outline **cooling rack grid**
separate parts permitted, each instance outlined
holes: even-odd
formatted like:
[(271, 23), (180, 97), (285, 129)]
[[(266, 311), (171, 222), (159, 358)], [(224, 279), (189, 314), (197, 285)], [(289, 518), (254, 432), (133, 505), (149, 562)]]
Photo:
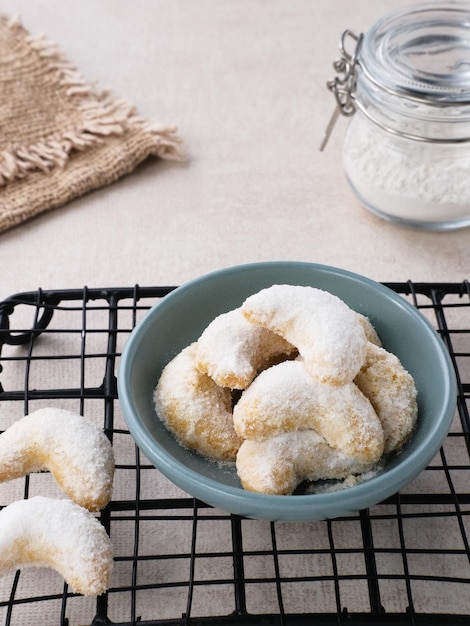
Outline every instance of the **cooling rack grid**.
[[(115, 566), (110, 591), (95, 599), (73, 594), (56, 572), (27, 568), (0, 578), (0, 617), (7, 626), (48, 625), (74, 626), (116, 624), (120, 626), (286, 625), (447, 625), (470, 624), (470, 574), (469, 517), (470, 508), (469, 407), (470, 383), (470, 283), (385, 283), (417, 307), (434, 325), (449, 351), (457, 374), (458, 400), (454, 424), (440, 452), (421, 475), (398, 494), (369, 509), (334, 520), (307, 523), (269, 522), (243, 519), (212, 508), (192, 498), (170, 483), (140, 454), (128, 432), (119, 407), (116, 379), (120, 354), (131, 331), (149, 309), (174, 287), (143, 287), (92, 289), (40, 290), (15, 295), (0, 303), (0, 431), (22, 416), (44, 406), (57, 406), (85, 414), (101, 425), (114, 446), (117, 464), (113, 500), (99, 516), (115, 547)], [(62, 496), (47, 472), (0, 484), (0, 506), (39, 494)]]

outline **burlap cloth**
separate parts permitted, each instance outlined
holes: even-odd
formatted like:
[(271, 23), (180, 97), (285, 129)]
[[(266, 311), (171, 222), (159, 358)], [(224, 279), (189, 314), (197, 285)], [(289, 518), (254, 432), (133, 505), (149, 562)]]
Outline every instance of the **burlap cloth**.
[(19, 22), (0, 15), (0, 232), (43, 212), (63, 205), (74, 198), (110, 183), (129, 172), (150, 155), (166, 159), (182, 160), (181, 142), (174, 127), (155, 123), (138, 116), (134, 106), (124, 99), (118, 99), (105, 92), (97, 92), (83, 78), (75, 67), (66, 59), (57, 46), (43, 35), (31, 36)]

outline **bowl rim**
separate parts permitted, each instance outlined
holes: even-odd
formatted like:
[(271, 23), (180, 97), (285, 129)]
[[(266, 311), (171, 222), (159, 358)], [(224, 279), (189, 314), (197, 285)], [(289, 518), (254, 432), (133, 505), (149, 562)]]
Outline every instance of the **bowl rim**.
[[(392, 495), (418, 475), (438, 452), (452, 424), (457, 398), (457, 388), (455, 372), (449, 353), (439, 335), (428, 319), (415, 307), (401, 296), (381, 283), (351, 271), (323, 264), (289, 261), (271, 261), (230, 266), (198, 277), (181, 285), (153, 305), (131, 333), (123, 349), (118, 370), (118, 396), (126, 423), (139, 448), (157, 469), (178, 486), (194, 497), (219, 508), (226, 509), (220, 502), (228, 498), (234, 503), (233, 512), (239, 509), (238, 503), (243, 503), (243, 509), (250, 509), (251, 502), (255, 509), (264, 508), (270, 519), (301, 519), (302, 510), (306, 513), (305, 520), (322, 519), (326, 517), (312, 517), (310, 508), (326, 509), (334, 513), (335, 508), (352, 512), (360, 510), (357, 503), (366, 503), (363, 508), (379, 502)], [(442, 410), (441, 418), (432, 425), (414, 451), (401, 462), (386, 471), (358, 484), (336, 491), (297, 495), (276, 495), (256, 493), (222, 483), (207, 476), (203, 476), (175, 458), (154, 440), (139, 418), (127, 392), (130, 387), (131, 365), (142, 338), (153, 324), (154, 311), (171, 306), (189, 290), (196, 289), (199, 283), (241, 271), (262, 270), (276, 266), (297, 268), (303, 267), (353, 280), (368, 285), (393, 301), (422, 323), (439, 359), (443, 373), (444, 393), (448, 400)], [(272, 517), (286, 508), (286, 502), (290, 502), (288, 508), (294, 509), (292, 517)], [(177, 471), (182, 473), (183, 481), (174, 480)], [(407, 477), (405, 484), (402, 477), (405, 472)], [(338, 504), (338, 492), (342, 496)]]

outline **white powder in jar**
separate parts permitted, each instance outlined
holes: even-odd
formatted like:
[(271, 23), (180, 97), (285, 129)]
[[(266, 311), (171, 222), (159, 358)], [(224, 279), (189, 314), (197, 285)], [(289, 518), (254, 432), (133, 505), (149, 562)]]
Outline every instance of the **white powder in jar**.
[(381, 129), (358, 113), (351, 121), (346, 134), (343, 157), (345, 173), (352, 188), (363, 204), (386, 217), (417, 224), (424, 223), (444, 227), (455, 222), (470, 221), (470, 146), (466, 144), (443, 145), (417, 141), (396, 136)]

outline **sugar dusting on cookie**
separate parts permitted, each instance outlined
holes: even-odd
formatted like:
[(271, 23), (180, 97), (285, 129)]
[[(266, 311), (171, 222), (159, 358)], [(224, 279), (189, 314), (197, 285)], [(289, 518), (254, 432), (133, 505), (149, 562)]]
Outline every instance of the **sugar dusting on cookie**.
[(279, 284), (264, 289), (246, 299), (242, 305), (242, 312), (250, 321), (279, 334), (292, 344), (297, 347), (309, 372), (322, 381), (340, 385), (352, 381), (358, 372), (365, 356), (367, 340), (363, 326), (359, 320), (357, 314), (338, 297), (326, 291), (311, 287)]
[(24, 567), (50, 567), (59, 572), (75, 593), (86, 595), (99, 595), (108, 590), (113, 567), (113, 549), (111, 541), (102, 525), (92, 513), (69, 500), (60, 500), (39, 496), (14, 502), (0, 510), (0, 576)]
[(45, 407), (21, 418), (0, 435), (0, 481), (6, 481), (21, 477), (29, 473), (45, 470), (49, 470), (59, 485), (70, 499), (90, 510), (100, 510), (106, 506), (111, 499), (115, 466), (113, 449), (109, 441), (101, 429), (90, 420), (73, 412), (53, 407)]

